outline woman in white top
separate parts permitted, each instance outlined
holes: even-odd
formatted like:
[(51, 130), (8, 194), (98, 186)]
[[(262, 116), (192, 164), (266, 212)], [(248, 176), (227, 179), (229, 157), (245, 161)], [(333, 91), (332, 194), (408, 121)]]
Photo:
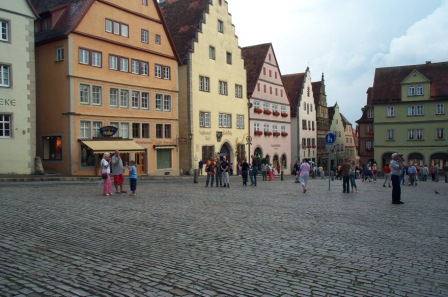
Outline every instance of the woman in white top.
[(103, 158), (101, 161), (100, 166), (101, 164), (101, 169), (104, 185), (103, 190), (103, 194), (104, 196), (108, 196), (112, 195), (112, 186), (110, 176), (110, 154), (108, 153), (104, 153)]
[(301, 166), (300, 164), (299, 174), (299, 178), (301, 185), (303, 189), (303, 193), (306, 193), (306, 187), (308, 183), (309, 173), (311, 169), (309, 163), (308, 165), (307, 159), (303, 159)]

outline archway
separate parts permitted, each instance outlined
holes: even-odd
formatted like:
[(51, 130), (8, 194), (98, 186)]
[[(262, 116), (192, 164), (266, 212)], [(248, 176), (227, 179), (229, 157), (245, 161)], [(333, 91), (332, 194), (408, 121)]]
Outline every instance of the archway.
[(286, 154), (282, 154), (281, 159), (281, 163), (282, 169), (287, 169), (287, 163), (288, 165), (287, 161), (288, 162)]
[(219, 156), (222, 161), (223, 157), (226, 157), (227, 161), (227, 162), (232, 163), (231, 156), (232, 158), (230, 144), (226, 142), (222, 145), (219, 155)]
[(430, 164), (427, 165), (430, 166), (435, 166), (437, 163), (439, 166), (439, 170), (443, 171), (447, 171), (448, 169), (448, 153), (435, 153), (430, 156)]
[(273, 159), (273, 168), (275, 168), (276, 172), (279, 173), (280, 171), (280, 162), (278, 154), (274, 154)]
[(263, 158), (263, 153), (261, 147), (256, 147), (254, 151), (254, 156), (257, 158)]
[(412, 153), (408, 155), (408, 160), (407, 158), (406, 163), (411, 164), (417, 164), (418, 166), (422, 166), (424, 162), (424, 158), (422, 154), (418, 153)]

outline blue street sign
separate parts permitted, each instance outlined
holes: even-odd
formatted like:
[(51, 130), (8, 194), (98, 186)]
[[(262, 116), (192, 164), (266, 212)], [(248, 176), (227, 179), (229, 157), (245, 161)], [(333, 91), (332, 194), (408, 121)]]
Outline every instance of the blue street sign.
[(335, 134), (331, 133), (327, 133), (325, 137), (326, 143), (329, 144), (334, 144), (335, 142), (335, 138), (336, 138)]

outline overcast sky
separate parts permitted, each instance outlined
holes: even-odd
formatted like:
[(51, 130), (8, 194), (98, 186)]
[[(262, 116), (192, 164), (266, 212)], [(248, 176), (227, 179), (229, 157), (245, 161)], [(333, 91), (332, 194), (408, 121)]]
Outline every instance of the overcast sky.
[(282, 75), (305, 72), (306, 67), (310, 67), (312, 81), (319, 81), (323, 72), (325, 76), (328, 106), (332, 106), (337, 102), (342, 112), (354, 127), (361, 116), (361, 109), (366, 103), (366, 89), (372, 86), (375, 68), (382, 67), (423, 64), (427, 61), (438, 62), (448, 61), (448, 0), (276, 0), (227, 0), (240, 47), (272, 42)]

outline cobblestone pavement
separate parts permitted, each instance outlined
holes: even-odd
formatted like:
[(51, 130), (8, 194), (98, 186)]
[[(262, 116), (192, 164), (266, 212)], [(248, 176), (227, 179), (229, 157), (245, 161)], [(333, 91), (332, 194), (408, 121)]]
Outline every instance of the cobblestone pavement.
[(0, 296), (301, 296), (448, 296), (448, 184), (428, 182), (402, 188), (403, 205), (391, 205), (391, 188), (382, 188), (382, 181), (368, 183), (357, 180), (359, 192), (347, 194), (341, 192), (342, 181), (333, 181), (329, 192), (327, 180), (310, 180), (309, 190), (304, 194), (289, 175), (284, 181), (260, 181), (257, 187), (242, 187), (239, 177), (231, 177), (231, 188), (204, 188), (204, 176), (195, 185), (192, 179), (148, 180), (138, 182), (138, 195), (134, 197), (125, 194), (103, 197), (97, 181), (68, 181), (0, 183)]

